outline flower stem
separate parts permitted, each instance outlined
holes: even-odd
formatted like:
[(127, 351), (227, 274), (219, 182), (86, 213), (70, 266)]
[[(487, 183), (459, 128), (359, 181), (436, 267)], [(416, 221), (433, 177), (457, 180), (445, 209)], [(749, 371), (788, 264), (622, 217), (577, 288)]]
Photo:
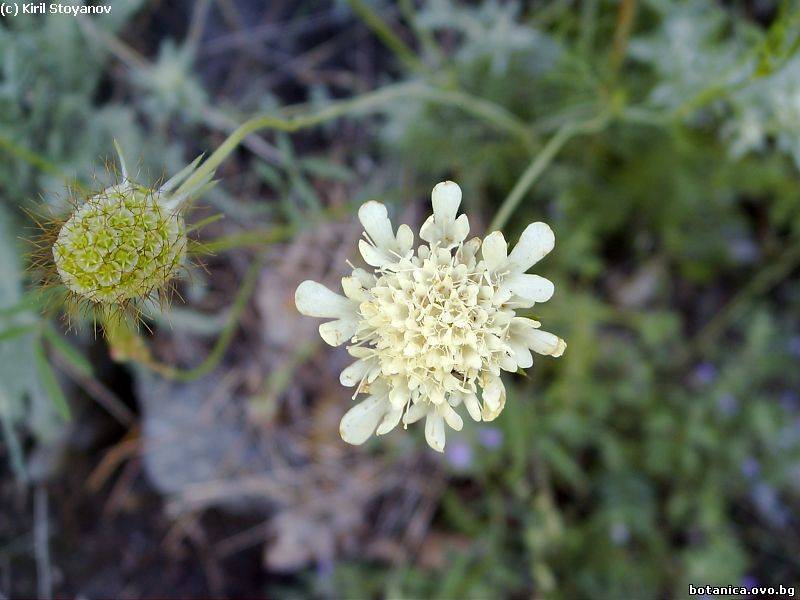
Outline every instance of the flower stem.
[(614, 34), (612, 51), (611, 56), (611, 64), (612, 72), (616, 75), (621, 67), (626, 55), (630, 36), (637, 8), (638, 0), (622, 0), (619, 7), (616, 26)]
[(0, 134), (0, 148), (17, 157), (44, 173), (55, 176), (63, 180), (67, 185), (79, 190), (83, 191), (81, 184), (76, 178), (71, 177), (63, 172), (56, 164), (45, 157), (20, 145), (10, 138)]
[(435, 103), (455, 106), (460, 108), (466, 112), (493, 124), (499, 129), (503, 130), (517, 138), (529, 149), (534, 145), (535, 139), (533, 131), (529, 124), (514, 115), (502, 106), (489, 101), (458, 90), (447, 90), (436, 87), (425, 86), (419, 93), (419, 97), (423, 98)]
[(289, 225), (277, 225), (266, 229), (250, 230), (221, 236), (205, 242), (190, 242), (189, 252), (193, 254), (206, 254), (229, 250), (237, 248), (262, 246), (284, 241), (296, 232), (296, 227)]
[(384, 45), (395, 54), (398, 58), (409, 70), (418, 72), (425, 70), (424, 66), (415, 53), (400, 37), (395, 34), (379, 15), (362, 0), (348, 0), (348, 3), (352, 9), (373, 32)]
[(284, 112), (290, 116), (269, 115), (257, 116), (245, 122), (233, 131), (223, 142), (176, 191), (176, 196), (191, 188), (213, 172), (238, 146), (249, 135), (261, 129), (271, 129), (290, 133), (325, 123), (347, 115), (377, 110), (390, 102), (403, 97), (422, 98), (438, 104), (453, 106), (492, 123), (497, 128), (520, 138), (528, 147), (532, 142), (528, 126), (503, 108), (487, 100), (458, 91), (446, 91), (431, 86), (421, 81), (414, 81), (396, 84), (392, 84), (371, 92), (346, 100), (335, 102), (317, 112), (309, 114), (291, 114), (300, 109), (290, 107)]
[(796, 241), (751, 278), (748, 283), (737, 292), (730, 301), (719, 310), (700, 330), (685, 347), (679, 355), (679, 362), (688, 362), (694, 355), (701, 356), (717, 343), (729, 326), (744, 314), (749, 302), (768, 291), (773, 287), (786, 279), (789, 274), (800, 265), (800, 241)]
[(266, 258), (266, 253), (262, 252), (250, 265), (231, 307), (228, 320), (207, 357), (196, 367), (189, 369), (181, 369), (163, 364), (153, 360), (146, 361), (146, 366), (168, 379), (185, 382), (196, 380), (208, 374), (220, 363), (232, 341), (249, 300), (255, 288), (259, 274)]
[(501, 230), (518, 206), (525, 195), (542, 174), (566, 143), (573, 137), (577, 135), (593, 133), (600, 131), (607, 125), (610, 119), (610, 115), (606, 113), (588, 121), (576, 123), (572, 122), (564, 124), (550, 139), (536, 156), (532, 160), (500, 207), (489, 227), (489, 231)]
[(175, 192), (178, 194), (190, 188), (197, 182), (213, 172), (236, 148), (247, 136), (261, 129), (267, 128), (290, 133), (305, 128), (311, 127), (338, 118), (347, 114), (370, 110), (400, 96), (407, 94), (419, 88), (419, 83), (414, 82), (393, 85), (347, 100), (334, 103), (318, 112), (312, 114), (286, 117), (271, 115), (257, 116), (245, 122), (233, 131), (223, 142)]

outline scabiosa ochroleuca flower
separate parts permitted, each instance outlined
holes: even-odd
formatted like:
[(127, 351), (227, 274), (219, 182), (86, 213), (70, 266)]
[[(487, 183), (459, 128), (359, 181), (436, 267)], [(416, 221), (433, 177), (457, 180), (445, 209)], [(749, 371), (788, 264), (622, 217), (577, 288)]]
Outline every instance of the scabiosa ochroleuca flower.
[(341, 383), (368, 397), (345, 413), (339, 429), (344, 441), (360, 445), (376, 431), (379, 436), (392, 430), (402, 419), (404, 426), (424, 418), (427, 444), (441, 453), (445, 445), (445, 424), (459, 431), (464, 424), (456, 409), (463, 404), (474, 421), (493, 421), (505, 407), (506, 394), (500, 371), (514, 372), (532, 366), (532, 352), (558, 357), (566, 350), (565, 341), (540, 329), (540, 322), (516, 315), (516, 311), (550, 299), (555, 289), (550, 280), (525, 272), (554, 248), (554, 234), (548, 225), (539, 222), (528, 225), (510, 254), (502, 232), (491, 232), (482, 242), (478, 237), (466, 241), (470, 226), (466, 215), (457, 216), (462, 194), (456, 182), (440, 182), (432, 191), (433, 213), (419, 230), (424, 243), (414, 250), (414, 236), (408, 225), (401, 225), (394, 233), (385, 205), (371, 200), (359, 209), (359, 218), (366, 232), (359, 244), (360, 253), (372, 270), (354, 268), (351, 275), (342, 279), (344, 297), (311, 280), (302, 282), (295, 293), (297, 309), (304, 315), (334, 319), (319, 326), (322, 339), (333, 347), (349, 342), (348, 351), (357, 360), (340, 374)]

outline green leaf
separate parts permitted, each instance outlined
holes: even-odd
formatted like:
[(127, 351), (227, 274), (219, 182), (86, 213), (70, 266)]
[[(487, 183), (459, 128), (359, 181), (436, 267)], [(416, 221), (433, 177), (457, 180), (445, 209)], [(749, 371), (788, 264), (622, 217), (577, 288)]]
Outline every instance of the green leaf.
[(350, 182), (353, 178), (353, 174), (351, 170), (340, 164), (318, 157), (303, 158), (300, 162), (301, 168), (310, 175), (321, 178), (344, 182)]
[(35, 323), (33, 324), (23, 325), (10, 327), (4, 330), (0, 331), (0, 342), (7, 341), (12, 339), (29, 333), (36, 330), (39, 324)]
[[(5, 408), (0, 408), (0, 427), (2, 428), (3, 436), (10, 459), (11, 466), (18, 480), (23, 481), (27, 479), (25, 466), (24, 453), (20, 442), (7, 411)], [(0, 390), (0, 405), (4, 406), (9, 401), (3, 394), (2, 388)]]
[(23, 399), (27, 396), (36, 396), (36, 376), (33, 367), (33, 352), (31, 336), (26, 336), (37, 326), (32, 323), (36, 318), (29, 310), (28, 304), (31, 296), (24, 296), (21, 283), (22, 275), (19, 252), (15, 240), (16, 223), (12, 220), (4, 205), (0, 204), (0, 306), (5, 309), (0, 315), (0, 393), (5, 399), (0, 410), (13, 426), (26, 417), (27, 411)]
[(87, 377), (93, 376), (93, 369), (91, 364), (85, 356), (68, 342), (55, 329), (52, 324), (48, 324), (43, 330), (44, 336), (56, 352), (75, 369), (75, 371)]
[(41, 291), (37, 290), (37, 291), (27, 293), (22, 297), (20, 301), (12, 305), (0, 307), (0, 317), (10, 317), (42, 306), (43, 302)]
[(186, 234), (191, 233), (202, 229), (207, 226), (224, 218), (226, 216), (221, 213), (217, 213), (188, 226), (187, 225)]
[(45, 391), (48, 395), (59, 414), (66, 420), (71, 420), (71, 412), (66, 398), (58, 382), (56, 375), (49, 362), (40, 338), (35, 345), (35, 360), (36, 368)]
[(579, 490), (586, 489), (588, 482), (586, 476), (579, 465), (566, 450), (557, 443), (550, 440), (541, 440), (539, 444), (542, 456), (555, 474), (571, 484), (575, 488)]

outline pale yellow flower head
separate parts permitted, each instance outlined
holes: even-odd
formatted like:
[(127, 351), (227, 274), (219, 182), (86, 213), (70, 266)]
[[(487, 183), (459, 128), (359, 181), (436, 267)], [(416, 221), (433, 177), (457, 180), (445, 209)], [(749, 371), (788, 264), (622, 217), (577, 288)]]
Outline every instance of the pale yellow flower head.
[(433, 213), (420, 228), (419, 237), (426, 242), (415, 250), (412, 229), (402, 224), (395, 234), (384, 205), (373, 200), (361, 206), (358, 216), (366, 232), (358, 247), (370, 270), (358, 268), (342, 280), (343, 297), (312, 281), (304, 281), (296, 290), (296, 306), (305, 315), (334, 319), (319, 326), (321, 337), (334, 347), (349, 342), (348, 351), (357, 360), (340, 374), (341, 383), (368, 397), (346, 413), (339, 428), (344, 441), (360, 445), (375, 432), (380, 436), (392, 430), (401, 420), (406, 425), (425, 418), (426, 441), (438, 452), (445, 448), (445, 424), (459, 431), (464, 424), (456, 409), (463, 405), (474, 420), (492, 421), (505, 406), (506, 394), (500, 375), (502, 370), (514, 372), (532, 366), (532, 352), (560, 357), (567, 345), (555, 335), (540, 330), (538, 321), (516, 316), (515, 310), (549, 300), (555, 290), (550, 280), (525, 272), (554, 248), (554, 233), (545, 223), (530, 224), (510, 254), (501, 232), (492, 232), (482, 242), (478, 237), (466, 241), (470, 226), (466, 215), (457, 216), (462, 194), (458, 184), (448, 181), (436, 185), (432, 193)]

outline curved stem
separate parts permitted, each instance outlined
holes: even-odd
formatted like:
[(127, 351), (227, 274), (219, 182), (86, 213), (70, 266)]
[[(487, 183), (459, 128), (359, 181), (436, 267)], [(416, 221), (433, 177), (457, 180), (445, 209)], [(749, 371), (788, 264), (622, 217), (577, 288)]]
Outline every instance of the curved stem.
[(247, 136), (261, 129), (272, 129), (289, 133), (322, 124), (350, 114), (361, 113), (377, 110), (392, 101), (405, 97), (420, 97), (439, 104), (453, 106), (489, 122), (499, 129), (517, 136), (529, 147), (532, 141), (527, 124), (517, 118), (500, 106), (484, 99), (475, 97), (460, 91), (445, 91), (432, 87), (421, 81), (413, 81), (404, 83), (393, 84), (351, 99), (336, 102), (315, 113), (291, 115), (293, 108), (285, 109), (290, 116), (267, 115), (255, 117), (245, 122), (233, 131), (228, 137), (197, 169), (175, 192), (179, 194), (195, 185), (213, 172), (238, 146)]
[(254, 291), (258, 276), (266, 258), (266, 254), (262, 253), (257, 259), (252, 262), (244, 278), (231, 307), (228, 321), (207, 357), (196, 367), (189, 369), (182, 369), (162, 364), (152, 359), (146, 362), (146, 366), (168, 379), (186, 382), (201, 378), (209, 373), (219, 364), (233, 339), (250, 297)]
[(594, 119), (581, 123), (568, 123), (562, 126), (550, 139), (530, 163), (500, 207), (487, 230), (492, 231), (502, 229), (525, 195), (549, 165), (558, 153), (569, 140), (576, 135), (592, 133), (602, 130), (609, 123), (610, 115), (604, 113)]
[(400, 61), (404, 63), (406, 67), (413, 71), (419, 71), (424, 70), (424, 66), (415, 53), (400, 37), (396, 35), (377, 13), (362, 0), (347, 0), (351, 8), (373, 32), (383, 44), (397, 56)]
[(0, 148), (5, 150), (12, 155), (17, 157), (44, 173), (55, 176), (63, 180), (67, 186), (70, 186), (80, 191), (85, 190), (78, 180), (64, 173), (56, 164), (45, 157), (20, 145), (10, 138), (0, 134)]
[(177, 190), (178, 194), (209, 175), (226, 159), (247, 136), (261, 129), (268, 128), (289, 133), (336, 119), (347, 114), (371, 110), (391, 100), (419, 89), (421, 85), (417, 82), (391, 85), (351, 99), (334, 103), (318, 112), (306, 115), (284, 117), (272, 115), (258, 116), (248, 120), (233, 131), (228, 137), (197, 169)]
[(419, 96), (430, 101), (441, 104), (456, 106), (468, 113), (492, 123), (498, 128), (516, 137), (530, 150), (535, 141), (533, 131), (529, 125), (498, 104), (457, 90), (448, 90), (431, 87), (425, 87), (419, 91)]
[(617, 21), (614, 34), (611, 58), (611, 68), (616, 77), (624, 61), (633, 24), (637, 8), (638, 0), (622, 0), (619, 7), (617, 17)]
[(716, 343), (730, 325), (742, 316), (748, 302), (762, 294), (781, 282), (800, 264), (800, 241), (797, 241), (749, 280), (748, 284), (739, 290), (730, 301), (717, 312), (700, 330), (685, 347), (679, 358), (679, 362), (685, 362), (695, 355), (702, 355)]

